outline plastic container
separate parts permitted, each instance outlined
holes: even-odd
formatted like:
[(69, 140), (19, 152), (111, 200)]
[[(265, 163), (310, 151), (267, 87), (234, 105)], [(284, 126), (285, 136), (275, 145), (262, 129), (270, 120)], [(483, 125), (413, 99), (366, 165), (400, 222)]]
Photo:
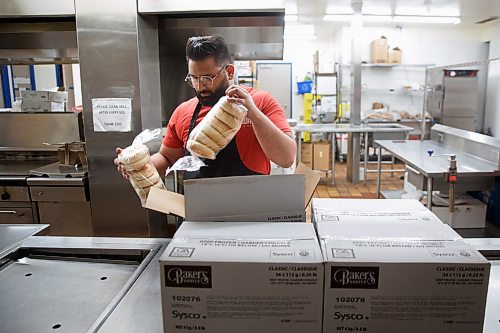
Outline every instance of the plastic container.
[(311, 93), (312, 89), (312, 81), (304, 81), (300, 82), (297, 82), (297, 87), (299, 95), (300, 94)]

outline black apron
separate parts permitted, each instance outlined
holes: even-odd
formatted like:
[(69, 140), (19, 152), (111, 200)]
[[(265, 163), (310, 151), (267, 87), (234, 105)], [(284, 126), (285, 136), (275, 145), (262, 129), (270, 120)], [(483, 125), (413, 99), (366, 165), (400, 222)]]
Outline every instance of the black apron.
[[(207, 166), (200, 168), (200, 170), (192, 172), (185, 172), (184, 179), (206, 178), (221, 177), (255, 175), (260, 175), (262, 174), (249, 169), (245, 166), (240, 157), (237, 147), (236, 140), (236, 135), (226, 147), (221, 150), (217, 155), (215, 160), (202, 159)], [(201, 103), (198, 103), (191, 119), (188, 136), (188, 138), (195, 126), (195, 124), (202, 106)], [(185, 155), (187, 156), (191, 154), (185, 148)]]

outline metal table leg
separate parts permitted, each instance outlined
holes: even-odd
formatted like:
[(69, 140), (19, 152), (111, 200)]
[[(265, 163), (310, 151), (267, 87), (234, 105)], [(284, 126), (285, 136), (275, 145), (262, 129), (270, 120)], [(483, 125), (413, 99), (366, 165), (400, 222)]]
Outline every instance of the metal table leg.
[(378, 147), (377, 162), (377, 198), (380, 198), (381, 178), (381, 161), (382, 151), (381, 147)]
[(332, 153), (332, 185), (336, 184), (335, 183), (335, 165), (336, 147), (336, 136), (335, 132), (332, 132), (331, 135)]
[(367, 178), (368, 170), (367, 172), (368, 164), (368, 132), (365, 132), (364, 135), (364, 182), (365, 186), (367, 182)]
[(428, 177), (427, 180), (427, 205), (426, 205), (429, 210), (432, 210), (432, 197), (433, 183), (433, 179), (432, 177)]
[(301, 163), (301, 133), (300, 131), (296, 131), (296, 137), (297, 155), (296, 153), (297, 164)]

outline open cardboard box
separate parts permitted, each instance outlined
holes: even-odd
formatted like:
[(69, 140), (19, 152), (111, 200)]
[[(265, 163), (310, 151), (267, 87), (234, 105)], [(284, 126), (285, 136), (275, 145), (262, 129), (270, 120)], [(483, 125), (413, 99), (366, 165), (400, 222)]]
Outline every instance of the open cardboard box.
[(197, 179), (184, 181), (184, 195), (173, 192), (152, 187), (149, 193), (145, 207), (157, 211), (182, 217), (189, 221), (242, 222), (262, 221), (285, 222), (306, 222), (305, 208), (308, 204), (320, 179), (319, 175), (302, 164), (298, 164), (294, 175), (248, 176)]

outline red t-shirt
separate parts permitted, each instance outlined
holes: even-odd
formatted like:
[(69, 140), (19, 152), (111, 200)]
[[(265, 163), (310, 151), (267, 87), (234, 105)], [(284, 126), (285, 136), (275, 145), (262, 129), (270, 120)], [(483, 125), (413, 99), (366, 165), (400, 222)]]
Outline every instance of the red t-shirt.
[[(270, 161), (263, 151), (256, 137), (250, 120), (245, 118), (241, 127), (236, 136), (236, 143), (239, 155), (244, 165), (249, 169), (255, 172), (266, 174), (270, 174)], [(167, 126), (166, 134), (163, 140), (164, 145), (171, 148), (184, 148), (187, 142), (190, 122), (199, 100), (195, 97), (182, 103), (176, 108), (171, 117)], [(281, 131), (291, 133), (290, 127), (284, 113), (276, 100), (268, 93), (263, 91), (259, 91), (251, 87), (241, 86), (250, 93), (257, 108), (263, 112)], [(204, 118), (212, 107), (204, 106), (201, 109), (196, 122), (196, 125)]]

